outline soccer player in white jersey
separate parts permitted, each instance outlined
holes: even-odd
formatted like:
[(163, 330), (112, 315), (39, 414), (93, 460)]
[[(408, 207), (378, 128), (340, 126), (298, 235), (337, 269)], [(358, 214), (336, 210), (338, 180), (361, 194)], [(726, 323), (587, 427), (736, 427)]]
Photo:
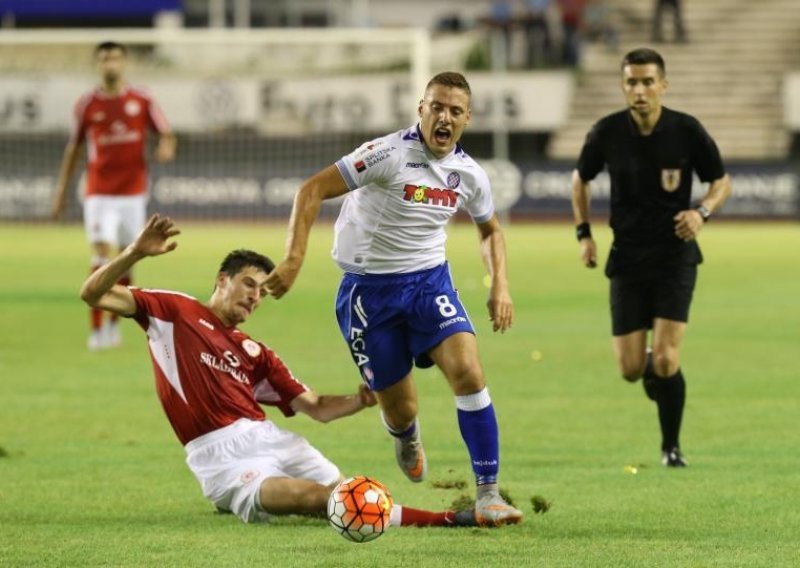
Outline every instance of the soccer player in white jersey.
[[(201, 485), (204, 496), (222, 511), (233, 512), (246, 522), (264, 521), (272, 514), (323, 514), (331, 489), (343, 479), (337, 467), (299, 435), (282, 429), (267, 419), (259, 403), (278, 407), (288, 417), (300, 411), (323, 423), (346, 416), (376, 404), (375, 397), (363, 384), (355, 395), (319, 395), (297, 380), (274, 352), (236, 328), (256, 310), (267, 295), (266, 278), (275, 265), (265, 256), (246, 250), (233, 251), (222, 262), (210, 300), (204, 304), (180, 292), (139, 289), (118, 284), (118, 278), (141, 259), (170, 252), (178, 245), (169, 239), (180, 233), (169, 218), (153, 215), (135, 241), (118, 256), (98, 269), (85, 281), (80, 295), (88, 305), (134, 319), (147, 334), (158, 395), (168, 419), (187, 453), (186, 462)], [(391, 525), (454, 526), (474, 524), (472, 512), (432, 512), (395, 505), (391, 512)]]
[(286, 255), (266, 280), (270, 293), (279, 299), (291, 288), (303, 263), (311, 228), (323, 200), (346, 195), (335, 228), (334, 259), (344, 272), (337, 299), (337, 320), (362, 378), (376, 395), (386, 428), (394, 438), (398, 463), (411, 481), (421, 482), (428, 470), (417, 418), (417, 396), (411, 370), (414, 364), (421, 367), (439, 366), (454, 393), (460, 431), (469, 452), (477, 486), (475, 516), (479, 524), (493, 526), (521, 522), (523, 514), (503, 500), (498, 492), (499, 450), (497, 421), (478, 356), (475, 331), (453, 285), (445, 255), (445, 225), (460, 206), (466, 209), (479, 229), (482, 257), (492, 279), (488, 305), (494, 331), (504, 332), (512, 325), (513, 307), (507, 280), (505, 240), (494, 210), (489, 181), (483, 169), (457, 144), (470, 119), (471, 90), (465, 78), (460, 73), (446, 72), (432, 77), (418, 106), (419, 124), (369, 142), (308, 179), (298, 191), (291, 216)]

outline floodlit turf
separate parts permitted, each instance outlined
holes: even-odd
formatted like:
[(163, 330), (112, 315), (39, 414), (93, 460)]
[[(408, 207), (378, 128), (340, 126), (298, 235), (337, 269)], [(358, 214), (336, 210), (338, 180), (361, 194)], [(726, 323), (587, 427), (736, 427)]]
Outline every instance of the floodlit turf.
[[(682, 445), (692, 466), (679, 472), (660, 467), (655, 410), (638, 385), (627, 385), (618, 376), (611, 352), (606, 281), (601, 272), (579, 267), (572, 228), (567, 225), (516, 225), (507, 229), (512, 290), (517, 310), (514, 328), (506, 336), (493, 335), (485, 318), (483, 275), (474, 228), (466, 225), (451, 227), (449, 249), (455, 278), (478, 330), (481, 354), (501, 426), (501, 484), (527, 516), (523, 525), (497, 530), (394, 529), (372, 544), (347, 543), (320, 520), (287, 517), (270, 525), (246, 526), (233, 517), (215, 514), (184, 464), (182, 451), (157, 402), (143, 333), (126, 321), (122, 349), (90, 354), (85, 349), (87, 315), (76, 294), (87, 270), (88, 253), (80, 227), (0, 225), (0, 566), (431, 566), (611, 566), (798, 566), (799, 554), (800, 350), (800, 229), (796, 226), (711, 223), (701, 237), (705, 256), (682, 360), (689, 388)], [(268, 412), (279, 423), (304, 434), (348, 474), (367, 474), (387, 483), (398, 503), (434, 509), (444, 507), (464, 494), (456, 482), (471, 480), (468, 460), (458, 433), (452, 396), (437, 371), (418, 373), (422, 427), (432, 481), (413, 486), (395, 466), (392, 444), (373, 409), (328, 425)], [(328, 256), (332, 229), (323, 225), (314, 231), (308, 260), (294, 290), (283, 301), (268, 301), (244, 328), (275, 348), (298, 376), (321, 392), (354, 392), (358, 379), (335, 323), (332, 305), (339, 274)], [(140, 263), (136, 276), (141, 285), (179, 289), (206, 299), (219, 262), (227, 250), (245, 245), (279, 258), (284, 240), (284, 226), (186, 224), (176, 253)], [(553, 503), (547, 515), (535, 515), (531, 499), (537, 495)], [(607, 251), (609, 232), (597, 228), (602, 257)]]

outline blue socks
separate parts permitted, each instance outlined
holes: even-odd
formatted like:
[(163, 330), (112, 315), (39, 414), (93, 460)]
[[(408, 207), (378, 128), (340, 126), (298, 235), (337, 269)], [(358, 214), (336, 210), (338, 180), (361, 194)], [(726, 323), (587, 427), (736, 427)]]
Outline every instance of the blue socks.
[(485, 388), (477, 393), (455, 397), (460, 431), (469, 451), (477, 485), (496, 484), (499, 468), (499, 433), (495, 414), (488, 390)]

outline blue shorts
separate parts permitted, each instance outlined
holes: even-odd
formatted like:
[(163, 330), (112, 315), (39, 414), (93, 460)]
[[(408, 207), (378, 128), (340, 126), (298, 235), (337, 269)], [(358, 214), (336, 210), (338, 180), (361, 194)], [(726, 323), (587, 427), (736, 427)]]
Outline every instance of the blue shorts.
[(459, 332), (476, 333), (453, 285), (448, 264), (444, 263), (434, 268), (410, 273), (382, 275), (345, 273), (339, 288), (336, 305), (337, 318), (341, 331), (364, 380), (372, 390), (380, 391), (396, 383), (410, 372), (414, 363), (422, 369), (434, 365), (427, 352), (448, 337)]

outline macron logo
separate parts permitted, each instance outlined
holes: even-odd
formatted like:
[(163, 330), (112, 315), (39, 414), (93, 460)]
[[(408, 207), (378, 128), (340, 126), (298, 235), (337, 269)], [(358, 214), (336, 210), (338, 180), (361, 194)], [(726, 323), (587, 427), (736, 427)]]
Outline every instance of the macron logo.
[(210, 323), (201, 317), (198, 321), (202, 325), (210, 330), (214, 331), (215, 327)]

